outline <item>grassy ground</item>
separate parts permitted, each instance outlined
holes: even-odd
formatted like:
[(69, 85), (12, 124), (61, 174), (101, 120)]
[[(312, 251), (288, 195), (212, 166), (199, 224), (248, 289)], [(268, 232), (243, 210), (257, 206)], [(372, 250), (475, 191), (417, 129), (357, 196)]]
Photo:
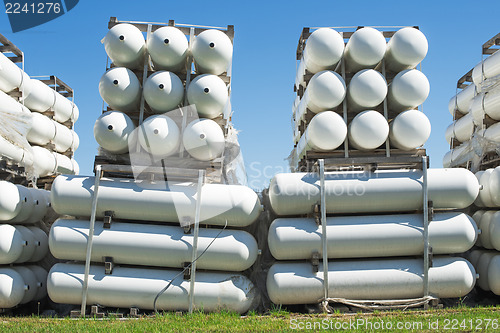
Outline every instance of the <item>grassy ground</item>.
[(490, 307), (443, 309), (433, 309), (426, 311), (401, 311), (349, 314), (313, 315), (296, 314), (278, 310), (273, 310), (267, 315), (263, 316), (252, 313), (242, 318), (237, 314), (225, 312), (208, 314), (199, 313), (179, 315), (172, 313), (168, 313), (155, 316), (135, 319), (120, 319), (116, 318), (98, 319), (85, 319), (26, 317), (0, 317), (0, 332), (137, 332), (285, 332), (335, 330), (364, 332), (368, 331), (387, 332), (424, 331), (428, 332), (449, 331), (477, 331), (500, 332), (500, 306)]

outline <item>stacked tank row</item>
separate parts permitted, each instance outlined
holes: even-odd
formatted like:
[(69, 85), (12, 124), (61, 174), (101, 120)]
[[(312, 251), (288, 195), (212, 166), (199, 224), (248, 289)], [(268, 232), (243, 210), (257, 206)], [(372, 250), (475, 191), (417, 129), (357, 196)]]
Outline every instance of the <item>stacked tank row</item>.
[[(261, 211), (260, 201), (256, 193), (246, 186), (224, 183), (226, 178), (214, 176), (210, 171), (225, 167), (223, 155), (231, 136), (229, 92), (233, 29), (190, 27), (170, 21), (169, 25), (120, 22), (112, 17), (109, 31), (103, 41), (107, 53), (112, 63), (100, 81), (99, 90), (108, 107), (95, 123), (94, 135), (101, 148), (96, 160), (96, 177), (57, 177), (51, 191), (53, 207), (57, 213), (77, 217), (73, 219), (60, 219), (53, 225), (49, 237), (50, 252), (58, 259), (75, 261), (53, 265), (48, 277), (48, 295), (56, 303), (83, 304), (83, 315), (86, 305), (98, 304), (107, 307), (136, 308), (144, 310), (185, 310), (200, 309), (211, 311), (224, 308), (243, 314), (256, 304), (258, 293), (246, 272), (257, 260), (258, 248), (255, 238), (243, 229), (256, 221)], [(120, 171), (121, 178), (110, 170)]]
[(465, 166), (475, 171), (497, 166), (498, 160), (498, 154), (497, 150), (500, 144), (500, 126), (498, 122), (500, 118), (500, 91), (499, 87), (500, 63), (500, 53), (495, 46), (498, 35), (483, 44), (482, 60), (467, 73), (458, 80), (456, 95), (451, 98), (448, 105), (449, 111), (453, 117), (453, 121), (446, 130), (445, 138), (450, 145), (450, 151), (443, 157), (443, 166)]
[[(78, 148), (79, 142), (78, 136), (72, 128), (79, 115), (78, 107), (73, 102), (73, 90), (59, 79), (54, 76), (41, 80), (29, 77), (24, 70), (24, 57), (21, 51), (2, 36), (0, 37), (7, 51), (0, 53), (0, 112), (2, 120), (0, 124), (0, 156), (11, 169), (18, 166), (25, 170), (19, 173), (31, 180), (64, 173), (69, 174), (78, 173), (78, 165), (73, 158), (74, 151)], [(16, 62), (21, 62), (21, 69)]]
[(396, 154), (414, 155), (429, 137), (431, 128), (429, 120), (418, 108), (426, 99), (429, 93), (430, 85), (424, 74), (415, 68), (425, 57), (428, 47), (426, 37), (415, 27), (406, 27), (396, 31), (379, 31), (370, 27), (361, 27), (354, 31), (339, 32), (330, 28), (319, 28), (311, 32), (309, 28), (305, 28), (300, 38), (297, 53), (298, 66), (294, 89), (297, 93), (293, 108), (294, 151), (292, 153), (292, 167), (298, 168), (301, 162), (309, 157), (324, 155), (341, 157), (366, 156), (366, 153), (390, 156)]

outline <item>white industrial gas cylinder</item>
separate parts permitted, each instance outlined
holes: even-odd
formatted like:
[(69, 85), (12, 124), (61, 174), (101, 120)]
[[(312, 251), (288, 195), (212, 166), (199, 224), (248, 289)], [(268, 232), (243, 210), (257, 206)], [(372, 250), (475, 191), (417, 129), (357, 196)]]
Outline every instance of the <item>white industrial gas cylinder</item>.
[(488, 279), (489, 267), (491, 262), (494, 257), (498, 255), (498, 251), (483, 251), (479, 257), (477, 261), (476, 267), (475, 267), (479, 276), (477, 283), (477, 286), (486, 291), (490, 291), (489, 278)]
[(13, 226), (8, 224), (0, 224), (0, 265), (10, 264), (14, 262), (21, 256), (23, 249), (24, 240), (20, 231)]
[[(327, 172), (325, 176), (326, 210), (334, 214), (351, 213), (397, 212), (417, 210), (422, 208), (422, 170), (379, 170), (374, 172), (353, 171), (349, 172)], [(276, 214), (288, 216), (306, 214), (311, 213), (312, 206), (320, 200), (319, 176), (311, 173), (284, 173), (275, 175), (270, 184), (269, 193), (271, 206)], [(429, 200), (432, 200), (436, 209), (449, 208), (465, 208), (472, 204), (478, 195), (480, 186), (474, 174), (466, 169), (454, 168), (450, 169), (428, 169), (428, 182)]]
[(55, 90), (51, 88), (47, 85), (41, 81), (36, 79), (31, 79), (31, 90), (30, 94), (26, 97), (24, 101), (24, 105), (30, 109), (31, 111), (44, 112), (48, 110), (53, 107), (56, 101), (56, 94)]
[(471, 105), (470, 109), (470, 113), (480, 114), (484, 115), (485, 114), (495, 120), (500, 120), (500, 93), (497, 91), (493, 91), (485, 94), (476, 95)]
[(139, 105), (141, 93), (141, 87), (136, 75), (130, 70), (124, 67), (115, 67), (108, 70), (101, 78), (99, 84), (99, 92), (104, 101), (112, 108), (123, 111), (132, 111), (137, 109)]
[(121, 66), (131, 68), (136, 68), (144, 65), (144, 57), (146, 46), (144, 37), (140, 30), (133, 25), (125, 23), (120, 23), (111, 28), (103, 39), (103, 43), (107, 54), (113, 63), (117, 66)]
[(484, 172), (478, 172), (479, 176), (479, 183), (482, 187), (481, 191), (479, 193), (478, 199), (484, 206), (485, 207), (495, 207), (495, 205), (491, 194), (492, 192), (490, 189), (491, 182), (490, 181), (490, 177), (492, 174), (494, 169), (490, 168), (491, 169), (484, 170)]
[[(185, 311), (189, 309), (189, 281), (181, 278), (173, 279), (181, 270), (122, 267), (118, 266), (113, 268), (113, 274), (105, 275), (103, 266), (91, 265), (90, 270), (87, 300), (89, 304), (98, 304), (105, 306), (126, 308), (135, 307), (142, 309), (154, 309), (154, 299), (159, 295), (156, 305), (158, 310), (172, 310)], [(194, 293), (194, 308), (206, 311), (216, 311), (223, 309), (240, 313), (247, 312), (255, 301), (257, 291), (249, 279), (240, 274), (221, 272), (197, 272)], [(53, 266), (49, 273), (47, 284), (48, 294), (51, 300), (58, 303), (71, 304), (82, 304), (82, 287), (84, 276), (84, 265), (59, 263)], [(159, 292), (171, 282), (171, 286), (162, 293)]]
[(21, 185), (17, 185), (20, 196), (21, 209), (18, 215), (8, 222), (14, 223), (18, 223), (23, 222), (29, 218), (33, 211), (35, 203), (33, 198), (32, 193), (28, 188)]
[(59, 122), (63, 123), (70, 120), (75, 121), (79, 116), (74, 112), (79, 113), (78, 109), (74, 103), (74, 102), (65, 97), (58, 92), (56, 92), (55, 103), (53, 107), (54, 111), (54, 119)]
[(43, 259), (44, 259), (47, 254), (49, 249), (48, 246), (48, 237), (46, 233), (42, 230), (40, 228), (33, 226), (28, 227), (28, 229), (32, 232), (36, 239), (36, 249), (33, 255), (28, 261), (29, 262), (38, 262)]
[(116, 111), (109, 111), (102, 114), (96, 121), (94, 125), (94, 138), (100, 146), (111, 153), (120, 154), (128, 151), (128, 140), (135, 128), (135, 126), (129, 116), (122, 112)]
[(465, 142), (471, 139), (475, 128), (474, 124), (474, 120), (472, 115), (473, 114), (469, 113), (464, 116), (453, 123), (453, 137), (457, 140), (461, 142)]
[[(193, 214), (196, 202), (196, 184), (188, 183), (172, 183), (166, 184), (161, 182), (137, 181), (114, 178), (116, 179), (101, 179), (99, 190), (99, 203), (97, 213), (97, 217), (103, 217), (105, 212), (109, 210), (114, 211), (115, 218), (176, 223), (187, 218), (191, 219), (189, 214)], [(254, 222), (259, 216), (261, 209), (260, 202), (256, 193), (248, 187), (239, 185), (206, 184), (202, 186), (201, 197), (200, 223), (218, 225), (225, 225), (226, 220), (229, 226), (245, 226)], [(51, 191), (51, 200), (52, 206), (57, 213), (78, 216), (90, 216), (94, 177), (74, 176), (69, 176), (60, 175), (54, 181)], [(195, 222), (193, 216), (191, 222)]]
[(381, 73), (372, 69), (366, 69), (358, 72), (353, 76), (347, 88), (348, 107), (350, 111), (359, 111), (373, 108), (381, 104), (385, 99), (388, 90), (386, 81)]
[(31, 143), (42, 145), (46, 145), (51, 142), (54, 138), (56, 134), (56, 126), (54, 121), (43, 114), (36, 112), (31, 113), (32, 119), (32, 126), (30, 130), (27, 135), (27, 140)]
[(492, 258), (488, 267), (488, 282), (490, 289), (494, 294), (499, 295), (500, 295), (500, 255), (497, 255)]
[[(110, 229), (103, 228), (103, 222), (96, 222), (96, 228), (94, 232), (92, 255), (91, 260), (95, 262), (103, 262), (103, 257), (112, 256), (115, 264), (121, 264), (178, 268), (183, 268), (184, 263), (192, 261), (192, 254), (193, 234), (186, 234), (183, 228), (176, 226), (113, 222)], [(219, 235), (220, 229), (204, 229), (200, 229), (198, 244), (198, 253), (206, 251), (197, 262), (197, 268), (202, 269), (224, 271), (243, 271), (252, 266), (258, 256), (258, 249), (257, 244), (253, 236), (243, 230), (225, 230)], [(85, 260), (86, 247), (89, 231), (89, 220), (74, 220), (58, 219), (51, 228), (49, 241), (51, 253), (57, 258), (67, 260)], [(120, 242), (115, 241), (120, 238)]]
[(465, 88), (459, 92), (449, 100), (448, 108), (451, 115), (453, 115), (455, 110), (457, 110), (461, 113), (464, 114), (468, 113), (473, 100), (476, 95), (476, 85), (472, 83)]
[(171, 26), (164, 26), (154, 31), (149, 38), (147, 42), (147, 48), (156, 69), (163, 70), (176, 71), (182, 69), (186, 64), (186, 60), (188, 53), (188, 41), (185, 35), (178, 28)]
[(383, 58), (386, 52), (387, 44), (383, 34), (379, 31), (370, 27), (364, 27), (354, 32), (346, 44), (344, 55), (346, 69), (351, 72), (356, 72), (362, 69), (375, 67)]
[(36, 296), (38, 287), (37, 286), (38, 282), (36, 277), (33, 271), (26, 267), (22, 266), (14, 266), (11, 268), (21, 275), (25, 285), (26, 286), (25, 291), (23, 298), (20, 302), (20, 304), (25, 304), (33, 300)]
[(74, 167), (71, 159), (67, 156), (57, 153), (55, 153), (56, 161), (57, 164), (56, 171), (59, 174), (67, 174), (69, 175), (74, 174)]
[[(354, 216), (348, 216), (328, 217), (327, 224), (328, 258), (357, 258), (422, 255), (424, 250), (423, 235), (423, 214), (394, 214), (392, 215)], [(321, 226), (317, 225), (313, 218), (279, 218), (273, 221), (269, 229), (268, 243), (272, 256), (278, 260), (298, 260), (311, 258), (315, 251), (322, 255), (321, 236)], [(462, 213), (452, 212), (450, 213), (437, 213), (429, 227), (429, 239), (434, 254), (462, 253), (473, 247), (477, 238), (478, 230), (473, 219)]]
[(366, 110), (356, 115), (350, 123), (348, 129), (349, 144), (353, 147), (360, 150), (372, 150), (382, 145), (387, 140), (389, 133), (389, 126), (384, 116), (377, 111), (371, 110)]
[(34, 202), (34, 206), (33, 210), (31, 214), (25, 222), (30, 224), (35, 223), (40, 221), (44, 218), (47, 213), (48, 209), (50, 205), (50, 192), (42, 189), (28, 188), (31, 193)]
[(0, 267), (0, 308), (5, 309), (13, 308), (19, 304), (23, 300), (25, 293), (26, 286), (24, 281), (21, 275), (17, 271), (12, 268), (4, 267)]
[(21, 207), (21, 201), (24, 200), (20, 192), (19, 187), (14, 184), (4, 180), (0, 180), (0, 221), (8, 221), (16, 217), (20, 213)]
[(390, 109), (396, 111), (401, 111), (414, 108), (423, 103), (428, 97), (430, 90), (429, 82), (426, 76), (421, 72), (415, 69), (409, 69), (398, 73), (389, 85), (388, 96), (388, 104)]
[[(334, 297), (361, 300), (406, 299), (422, 297), (424, 288), (423, 259), (403, 259), (342, 260), (330, 262), (328, 266), (328, 289), (329, 297)], [(315, 271), (310, 263), (278, 262), (269, 269), (266, 286), (271, 301), (276, 304), (303, 304), (318, 303), (323, 296), (323, 268), (320, 262), (319, 271)], [(439, 257), (433, 257), (433, 265), (429, 270), (429, 293), (437, 297), (444, 298), (461, 297), (467, 295), (475, 285), (476, 274), (472, 265), (463, 258)]]
[(431, 133), (431, 125), (429, 120), (425, 114), (417, 110), (408, 110), (401, 113), (394, 118), (390, 124), (389, 136), (391, 145), (402, 150), (409, 150), (417, 148), (423, 145), (429, 137)]
[(305, 64), (305, 68), (312, 73), (316, 73), (322, 70), (331, 69), (335, 69), (334, 67), (340, 60), (344, 51), (344, 40), (338, 32), (330, 28), (320, 28), (313, 31), (307, 39), (303, 54), (303, 60)]
[(37, 146), (33, 146), (32, 148), (35, 174), (39, 177), (43, 177), (51, 175), (56, 172), (57, 164), (55, 153), (50, 151), (45, 148)]
[(340, 75), (332, 71), (321, 71), (313, 76), (309, 82), (304, 96), (301, 101), (301, 105), (304, 102), (306, 107), (315, 113), (334, 108), (341, 104), (345, 97), (346, 93), (346, 87), (344, 81)]
[(33, 256), (38, 247), (37, 246), (37, 239), (31, 230), (24, 226), (20, 225), (16, 225), (15, 227), (22, 235), (23, 240), (25, 241), (21, 255), (14, 263), (23, 263), (29, 261)]
[(196, 159), (203, 161), (208, 161), (221, 156), (225, 147), (225, 141), (224, 134), (219, 124), (209, 119), (196, 119), (187, 125), (184, 130), (182, 139), (184, 147), (189, 154)]
[(500, 167), (495, 167), (497, 168), (494, 168), (490, 175), (489, 180), (489, 189), (492, 202), (493, 203), (495, 207), (500, 207)]
[(385, 56), (385, 62), (386, 68), (396, 72), (409, 68), (413, 68), (425, 58), (428, 50), (428, 43), (424, 34), (418, 29), (411, 27), (406, 27), (397, 31), (391, 38), (387, 44), (387, 50)]
[(495, 52), (494, 54), (486, 58), (478, 64), (473, 68), (472, 77), (473, 82), (478, 86), (485, 80), (496, 76), (500, 74), (500, 52)]
[(36, 295), (35, 296), (34, 300), (41, 300), (47, 296), (47, 281), (48, 273), (45, 269), (38, 265), (27, 265), (26, 267), (30, 269), (35, 275), (38, 281), (37, 286), (38, 286)]
[(190, 82), (187, 88), (187, 96), (189, 104), (195, 105), (198, 113), (200, 117), (209, 118), (215, 118), (222, 114), (229, 98), (227, 86), (222, 79), (215, 75), (205, 74), (196, 77)]
[(23, 93), (24, 98), (31, 93), (31, 86), (30, 77), (19, 67), (14, 63), (6, 56), (0, 52), (0, 90), (7, 93), (17, 88), (19, 88)]
[(222, 31), (214, 29), (210, 29), (202, 32), (195, 37), (192, 43), (192, 49), (191, 49), (198, 73), (203, 73), (219, 75), (227, 71), (229, 66), (231, 65), (233, 49), (232, 43), (229, 37)]
[(169, 117), (163, 114), (148, 117), (138, 128), (138, 139), (141, 146), (149, 153), (158, 157), (166, 157), (176, 152), (180, 142), (180, 131), (176, 123)]
[(145, 100), (155, 113), (161, 113), (173, 110), (182, 102), (184, 95), (184, 87), (182, 82), (176, 74), (168, 71), (159, 71), (149, 76), (145, 83), (143, 91)]
[(297, 146), (297, 150), (299, 154), (303, 154), (307, 151), (311, 150), (322, 151), (328, 151), (336, 149), (344, 142), (347, 135), (347, 126), (343, 118), (338, 114), (332, 111), (324, 111), (315, 115), (311, 120), (300, 140)]
[(54, 122), (54, 123), (56, 130), (55, 136), (53, 140), (55, 145), (55, 150), (58, 152), (63, 153), (70, 149), (73, 145), (74, 135), (76, 135), (77, 134), (64, 125), (61, 124), (57, 122)]

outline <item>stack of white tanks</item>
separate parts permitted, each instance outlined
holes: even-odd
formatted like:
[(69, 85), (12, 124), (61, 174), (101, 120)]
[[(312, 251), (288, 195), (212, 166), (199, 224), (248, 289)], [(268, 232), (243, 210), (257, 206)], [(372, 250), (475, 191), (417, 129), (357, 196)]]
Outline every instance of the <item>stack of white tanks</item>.
[(306, 27), (301, 37), (297, 55), (299, 62), (294, 89), (298, 93), (292, 109), (295, 148), (291, 155), (295, 169), (300, 161), (317, 153), (326, 153), (330, 156), (348, 157), (361, 155), (366, 156), (377, 153), (388, 156), (398, 153), (415, 154), (415, 150), (423, 145), (429, 137), (431, 128), (429, 120), (418, 108), (427, 98), (430, 88), (429, 83), (425, 75), (415, 68), (424, 58), (427, 52), (427, 39), (417, 28), (406, 27), (394, 32), (382, 32), (370, 27), (363, 27), (353, 32), (339, 32), (330, 28), (318, 28), (311, 33)]
[(46, 287), (47, 271), (38, 264), (48, 253), (48, 241), (46, 233), (34, 224), (40, 221), (46, 216), (50, 204), (49, 191), (16, 185), (6, 181), (0, 180), (0, 311), (43, 299), (47, 295)]
[[(228, 88), (224, 80), (231, 65), (232, 51), (232, 30), (210, 29), (155, 25), (145, 41), (143, 33), (148, 30), (148, 25), (135, 25), (111, 20), (114, 24), (104, 39), (105, 50), (113, 63), (98, 85), (101, 95), (111, 110), (104, 113), (95, 123), (94, 135), (101, 148), (101, 157), (125, 161), (130, 145), (130, 162), (133, 167), (132, 153), (138, 149), (146, 152), (150, 160), (162, 160), (168, 177), (168, 166), (182, 167), (186, 174), (192, 172), (192, 159), (211, 162), (224, 152), (225, 136), (220, 124), (228, 118), (222, 114), (228, 103)], [(197, 182), (189, 178), (177, 180), (151, 178), (144, 180), (129, 178), (101, 178), (98, 192), (95, 228), (86, 304), (96, 304), (111, 307), (185, 311), (190, 309), (190, 273), (180, 274), (193, 260), (194, 235), (192, 228), (187, 231), (196, 218), (195, 211), (198, 198)], [(256, 288), (243, 272), (251, 267), (257, 259), (258, 249), (256, 241), (251, 234), (241, 229), (256, 221), (261, 211), (260, 201), (256, 193), (246, 186), (217, 182), (212, 179), (201, 185), (199, 207), (199, 222), (205, 226), (199, 232), (194, 290), (194, 308), (212, 311), (223, 308), (242, 313), (248, 311), (257, 300)], [(54, 210), (61, 214), (77, 216), (76, 220), (60, 219), (53, 225), (49, 237), (50, 251), (56, 258), (78, 262), (55, 264), (48, 275), (48, 295), (56, 303), (81, 304), (89, 229), (95, 178), (58, 176), (52, 187), (52, 202)], [(180, 105), (184, 113), (188, 104), (194, 104), (200, 119), (180, 125), (175, 117)], [(142, 88), (135, 68), (142, 67), (145, 61), (155, 69), (148, 72)], [(111, 262), (117, 266), (107, 273), (102, 263)], [(112, 223), (107, 227), (102, 220), (112, 214)], [(152, 114), (140, 124), (141, 113)], [(197, 32), (188, 40), (184, 33)], [(172, 161), (181, 161), (187, 164), (168, 164)]]
[(0, 125), (0, 156), (11, 164), (16, 164), (25, 168), (28, 177), (36, 179), (59, 174), (71, 174), (78, 173), (78, 165), (72, 156), (79, 144), (79, 138), (72, 128), (74, 123), (78, 118), (78, 108), (73, 102), (59, 92), (64, 89), (66, 96), (72, 96), (73, 91), (65, 84), (54, 76), (47, 80), (32, 79), (5, 54), (0, 53), (0, 113), (2, 119)]
[(476, 176), (482, 188), (472, 210), (476, 210), (472, 216), (480, 230), (480, 233), (476, 243), (476, 248), (469, 252), (466, 257), (474, 266), (479, 274), (478, 285), (481, 289), (492, 292), (497, 295), (500, 295), (500, 197), (500, 167), (496, 167), (476, 172)]
[(499, 85), (500, 79), (500, 53), (497, 48), (492, 48), (498, 38), (498, 35), (483, 45), (483, 60), (457, 81), (457, 94), (450, 99), (448, 106), (449, 111), (453, 117), (453, 121), (446, 130), (445, 138), (450, 145), (450, 151), (445, 154), (443, 161), (444, 167), (468, 166), (472, 171), (483, 170), (489, 167), (494, 167), (498, 160), (498, 154), (497, 150), (500, 145), (500, 93)]
[[(350, 37), (345, 47), (343, 37), (331, 28), (320, 28), (311, 33), (305, 40), (295, 88), (302, 97), (296, 101), (294, 111), (296, 129), (306, 124), (305, 131), (299, 131), (295, 136), (297, 158), (310, 162), (306, 166), (314, 165), (323, 156), (326, 170), (338, 170), (347, 165), (351, 171), (326, 171), (323, 186), (317, 168), (307, 168), (308, 173), (299, 172), (275, 175), (269, 189), (270, 205), (277, 217), (269, 227), (268, 244), (271, 253), (276, 260), (267, 273), (267, 290), (270, 300), (276, 304), (303, 304), (318, 303), (324, 299), (324, 283), (328, 291), (328, 298), (354, 300), (407, 300), (425, 297), (424, 262), (424, 172), (411, 166), (404, 169), (396, 162), (395, 148), (409, 152), (409, 156), (426, 141), (430, 133), (429, 119), (417, 108), (429, 94), (429, 83), (423, 74), (414, 68), (427, 54), (427, 40), (418, 29), (410, 27), (397, 30), (387, 44), (383, 33), (372, 28), (364, 27), (344, 36)], [(476, 241), (478, 231), (473, 219), (462, 213), (448, 211), (467, 207), (476, 199), (480, 187), (473, 173), (464, 169), (427, 169), (428, 200), (432, 201), (435, 213), (428, 227), (428, 240), (434, 256), (428, 270), (428, 294), (437, 298), (461, 297), (469, 293), (475, 284), (476, 274), (472, 265), (464, 259), (452, 255), (469, 250)], [(322, 239), (326, 240), (326, 257), (328, 261), (327, 283), (324, 275), (322, 260), (324, 253)], [(356, 162), (356, 156), (370, 156), (369, 162)], [(334, 152), (343, 142), (345, 148), (340, 155)], [(365, 164), (378, 163), (379, 168), (374, 171)], [(327, 212), (326, 222), (320, 216), (321, 208)], [(353, 74), (346, 88), (345, 80), (349, 73)], [(377, 151), (388, 139), (386, 150)], [(308, 71), (313, 75), (308, 82)], [(370, 154), (361, 155), (366, 149)]]

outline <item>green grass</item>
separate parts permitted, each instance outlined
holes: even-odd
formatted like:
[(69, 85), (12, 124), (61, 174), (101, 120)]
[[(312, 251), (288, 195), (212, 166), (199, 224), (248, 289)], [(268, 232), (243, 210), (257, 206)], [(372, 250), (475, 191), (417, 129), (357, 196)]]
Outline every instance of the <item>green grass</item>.
[(270, 313), (266, 315), (258, 315), (254, 311), (243, 317), (229, 312), (223, 312), (207, 314), (199, 312), (181, 315), (169, 313), (135, 319), (122, 319), (116, 318), (98, 319), (92, 318), (84, 319), (28, 317), (0, 317), (0, 332), (127, 332), (274, 332), (321, 331), (328, 327), (346, 332), (351, 331), (363, 332), (368, 331), (385, 332), (426, 331), (430, 332), (447, 331), (486, 331), (491, 332), (500, 331), (500, 306), (494, 307), (435, 309), (424, 311), (400, 311), (348, 314), (335, 313), (330, 315), (319, 314), (309, 315), (290, 313), (278, 308), (271, 309)]

